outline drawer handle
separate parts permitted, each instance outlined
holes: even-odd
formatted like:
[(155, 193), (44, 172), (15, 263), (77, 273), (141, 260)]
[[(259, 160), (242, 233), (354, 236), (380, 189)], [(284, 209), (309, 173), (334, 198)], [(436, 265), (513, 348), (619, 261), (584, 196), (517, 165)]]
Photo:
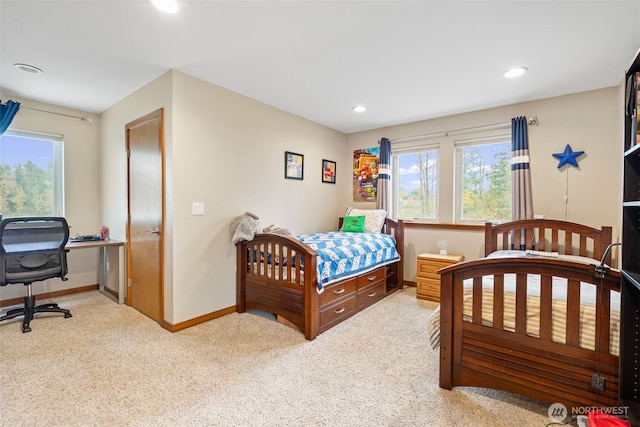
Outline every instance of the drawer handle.
[(334, 294), (341, 294), (345, 292), (345, 288), (340, 288), (342, 289), (338, 289), (334, 291)]
[(373, 293), (369, 293), (368, 296), (369, 297), (374, 297), (376, 294), (376, 292), (371, 292)]
[(341, 307), (341, 308), (335, 310), (334, 312), (337, 314), (343, 313), (345, 311), (345, 307)]
[(369, 276), (367, 279), (367, 280), (372, 281), (376, 279), (376, 276)]

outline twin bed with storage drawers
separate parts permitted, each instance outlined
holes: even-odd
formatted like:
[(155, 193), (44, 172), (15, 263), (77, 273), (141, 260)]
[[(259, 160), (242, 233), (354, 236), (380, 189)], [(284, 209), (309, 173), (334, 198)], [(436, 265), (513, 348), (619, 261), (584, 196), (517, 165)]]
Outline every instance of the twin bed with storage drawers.
[[(267, 311), (283, 318), (303, 332), (307, 340), (313, 340), (320, 334), (394, 292), (402, 287), (402, 258), (404, 239), (404, 222), (381, 217), (381, 232), (346, 233), (340, 232), (320, 233), (293, 238), (269, 233), (257, 234), (252, 240), (237, 242), (237, 313), (255, 309)], [(350, 254), (350, 258), (338, 259), (342, 252)], [(340, 246), (349, 239), (349, 246)], [(342, 230), (342, 217), (339, 224)]]

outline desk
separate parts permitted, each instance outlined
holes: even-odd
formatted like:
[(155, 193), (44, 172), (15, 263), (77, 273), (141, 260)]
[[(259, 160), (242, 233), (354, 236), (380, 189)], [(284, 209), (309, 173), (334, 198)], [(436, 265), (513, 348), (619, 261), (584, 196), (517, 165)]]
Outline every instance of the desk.
[[(89, 241), (69, 241), (65, 247), (68, 250), (73, 250), (93, 248), (100, 248), (100, 269), (98, 273), (99, 291), (119, 304), (125, 303), (125, 281), (120, 270), (119, 254), (120, 248), (124, 248), (124, 242), (113, 240), (91, 240)], [(118, 291), (117, 296), (110, 292), (106, 285), (112, 282), (116, 282)]]

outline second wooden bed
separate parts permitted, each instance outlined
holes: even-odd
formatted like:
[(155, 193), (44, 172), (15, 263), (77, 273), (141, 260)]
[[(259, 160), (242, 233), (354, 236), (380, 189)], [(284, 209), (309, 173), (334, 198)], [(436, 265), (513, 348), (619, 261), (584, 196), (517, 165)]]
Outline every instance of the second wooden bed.
[[(618, 406), (619, 322), (620, 273), (606, 267), (596, 274), (595, 267), (606, 253), (612, 234), (610, 226), (597, 229), (577, 224), (552, 220), (524, 220), (498, 225), (487, 224), (485, 231), (485, 258), (460, 263), (441, 270), (440, 342), (440, 387), (447, 389), (457, 386), (485, 387), (518, 393), (548, 403), (563, 403), (571, 413), (572, 408), (590, 406)], [(514, 247), (521, 251), (533, 250), (558, 253), (543, 256), (511, 251)]]

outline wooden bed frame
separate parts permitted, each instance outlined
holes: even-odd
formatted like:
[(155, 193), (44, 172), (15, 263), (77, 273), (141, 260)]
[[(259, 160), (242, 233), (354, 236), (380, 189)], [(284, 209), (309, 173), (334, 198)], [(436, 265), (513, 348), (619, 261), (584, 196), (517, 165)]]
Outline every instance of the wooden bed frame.
[[(313, 249), (295, 239), (275, 234), (259, 234), (251, 241), (243, 241), (236, 244), (237, 252), (237, 299), (236, 312), (242, 313), (248, 310), (257, 309), (267, 311), (285, 319), (303, 332), (307, 340), (313, 340), (320, 334), (395, 291), (403, 287), (403, 269), (404, 223), (387, 218), (382, 232), (395, 237), (397, 250), (400, 255), (400, 261), (380, 267), (359, 276), (327, 285), (321, 295), (317, 291), (317, 281), (316, 277), (317, 255)], [(275, 253), (267, 263), (260, 264), (253, 262), (252, 253)], [(282, 259), (295, 257), (303, 260), (285, 265), (276, 262), (276, 258)]]
[[(603, 290), (620, 291), (620, 273), (616, 270), (608, 270), (602, 278), (597, 278), (591, 265), (554, 258), (540, 257), (522, 257), (518, 258), (485, 258), (461, 263), (441, 269), (440, 359), (440, 388), (451, 389), (455, 386), (483, 387), (513, 392), (548, 403), (563, 403), (571, 413), (573, 407), (596, 406), (619, 406), (618, 399), (619, 356), (609, 351), (611, 335), (610, 314), (611, 292), (600, 291), (596, 303), (595, 350), (579, 347), (580, 298), (580, 282), (596, 284)], [(603, 227), (599, 230), (577, 224), (553, 220), (522, 220), (494, 226), (487, 223), (485, 230), (485, 256), (497, 250), (511, 249), (512, 231), (522, 231), (527, 243), (524, 248), (601, 259), (611, 241), (612, 227)], [(567, 278), (566, 335), (565, 344), (551, 340), (552, 331), (551, 282), (554, 277)], [(540, 325), (539, 338), (526, 334), (526, 312), (527, 274), (540, 275)], [(516, 274), (515, 331), (505, 330), (502, 323), (504, 309), (501, 289), (505, 274)], [(494, 281), (492, 326), (482, 322), (482, 276), (493, 276)], [(463, 320), (463, 283), (465, 279), (473, 279), (473, 309), (470, 321)], [(591, 385), (594, 373), (606, 380), (604, 390), (599, 390)]]

